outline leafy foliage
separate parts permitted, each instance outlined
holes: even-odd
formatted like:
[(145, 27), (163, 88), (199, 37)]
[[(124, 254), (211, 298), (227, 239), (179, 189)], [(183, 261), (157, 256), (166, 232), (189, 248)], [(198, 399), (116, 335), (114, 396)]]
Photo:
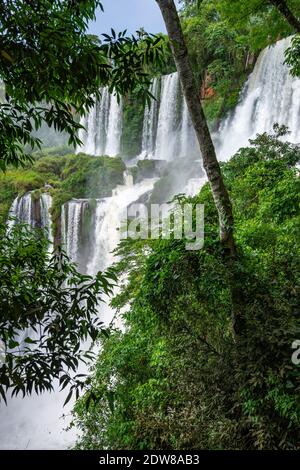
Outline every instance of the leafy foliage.
[[(113, 302), (114, 308), (129, 307), (123, 317), (127, 327), (124, 332), (117, 331), (106, 338), (92, 377), (92, 389), (75, 404), (75, 422), (84, 431), (77, 448), (153, 449), (299, 449), (300, 404), (299, 399), (300, 379), (299, 368), (291, 362), (292, 343), (299, 335), (298, 297), (299, 239), (299, 180), (295, 166), (300, 156), (300, 148), (281, 140), (286, 129), (277, 126), (273, 135), (263, 134), (251, 142), (251, 146), (240, 150), (222, 169), (230, 191), (236, 220), (235, 235), (239, 250), (239, 263), (230, 269), (225, 263), (218, 238), (218, 220), (210, 190), (207, 184), (192, 202), (205, 203), (205, 247), (198, 252), (186, 252), (183, 240), (123, 241), (118, 251), (123, 256), (116, 268), (122, 274), (127, 273), (127, 281)], [(243, 293), (243, 332), (237, 340), (233, 340), (231, 320), (231, 279), (233, 275)]]
[[(240, 91), (253, 67), (257, 56), (262, 49), (274, 43), (280, 38), (290, 36), (294, 31), (286, 20), (272, 3), (265, 0), (252, 0), (248, 1), (240, 0), (200, 0), (183, 0), (180, 12), (184, 34), (194, 72), (200, 86), (204, 109), (208, 120), (217, 127), (220, 118), (235, 106), (238, 102)], [(299, 60), (299, 51), (297, 47), (297, 39), (295, 38), (287, 56), (287, 62), (294, 74), (297, 74), (297, 64)], [(295, 15), (300, 15), (299, 2), (291, 0), (287, 4)]]
[[(265, 0), (217, 0), (217, 7), (223, 17), (226, 18), (229, 24), (235, 27), (238, 27), (245, 32), (241, 37), (242, 42), (250, 44), (252, 49), (257, 50), (263, 48), (277, 40), (279, 36), (287, 36), (295, 32), (286, 19), (274, 5), (276, 2)], [(296, 0), (289, 0), (287, 3), (292, 12), (297, 16), (300, 14), (299, 2)]]
[(108, 270), (104, 275), (100, 271), (95, 278), (79, 274), (74, 265), (70, 263), (65, 254), (58, 249), (51, 258), (47, 252), (48, 241), (43, 232), (18, 223), (8, 231), (5, 225), (0, 225), (0, 281), (1, 285), (0, 300), (0, 338), (5, 347), (5, 362), (0, 364), (0, 394), (5, 401), (7, 390), (11, 390), (13, 395), (19, 393), (30, 394), (34, 391), (40, 393), (46, 390), (53, 390), (54, 379), (58, 379), (62, 388), (70, 386), (69, 399), (74, 391), (78, 398), (80, 390), (85, 386), (85, 375), (75, 374), (81, 361), (85, 363), (93, 357), (92, 351), (82, 345), (88, 340), (92, 344), (101, 332), (105, 333), (99, 312), (99, 305), (104, 294), (110, 294), (116, 278), (112, 270)]
[(248, 74), (251, 70), (254, 61), (248, 43), (243, 43), (241, 38), (245, 32), (236, 25), (229, 24), (226, 17), (221, 16), (218, 4), (209, 0), (204, 0), (198, 10), (194, 1), (187, 4), (181, 11), (182, 25), (193, 69), (201, 91), (205, 113), (210, 122), (214, 123), (237, 103), (239, 92), (246, 79)]
[(286, 52), (286, 62), (290, 67), (291, 72), (293, 76), (295, 76), (300, 77), (300, 35), (298, 34), (293, 37), (291, 47), (288, 48)]
[(147, 100), (148, 95), (149, 78), (144, 68), (153, 63), (160, 64), (162, 60), (162, 38), (144, 34), (137, 37), (127, 35), (125, 31), (117, 33), (113, 29), (110, 34), (103, 34), (101, 41), (86, 33), (89, 20), (94, 19), (94, 10), (102, 4), (99, 0), (82, 0), (75, 2), (68, 0), (59, 1), (45, 0), (35, 3), (18, 0), (5, 0), (0, 6), (0, 25), (2, 32), (0, 47), (0, 78), (4, 81), (6, 101), (0, 105), (1, 145), (0, 169), (4, 170), (8, 164), (18, 165), (30, 160), (29, 154), (24, 152), (23, 146), (27, 144), (39, 147), (41, 143), (31, 132), (40, 128), (43, 122), (60, 132), (66, 132), (69, 137), (69, 145), (75, 145), (80, 143), (77, 132), (81, 126), (75, 118), (75, 114), (81, 115), (92, 106), (101, 93), (101, 86), (108, 86), (110, 91), (122, 95), (133, 90)]
[[(0, 216), (2, 221), (6, 220), (9, 210), (14, 198), (18, 196), (22, 196), (26, 192), (35, 190), (44, 191), (45, 184), (51, 185), (50, 191), (53, 201), (51, 212), (55, 233), (61, 212), (61, 205), (73, 198), (99, 198), (111, 195), (112, 189), (123, 182), (124, 163), (120, 158), (100, 157), (93, 157), (83, 154), (73, 154), (67, 153), (61, 156), (62, 150), (58, 149), (59, 155), (55, 155), (55, 150), (46, 150), (32, 154), (33, 164), (27, 163), (25, 168), (21, 169), (10, 169), (4, 174), (0, 175)], [(69, 153), (69, 148), (64, 151)]]

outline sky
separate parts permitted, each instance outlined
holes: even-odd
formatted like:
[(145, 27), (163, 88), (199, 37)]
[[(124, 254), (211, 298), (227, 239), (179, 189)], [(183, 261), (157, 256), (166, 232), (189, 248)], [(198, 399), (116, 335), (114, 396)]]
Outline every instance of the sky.
[(90, 24), (89, 33), (99, 35), (102, 33), (110, 32), (111, 28), (113, 28), (118, 32), (127, 29), (128, 33), (133, 33), (141, 27), (143, 27), (149, 33), (165, 32), (165, 28), (159, 8), (155, 0), (101, 0), (104, 8), (104, 14), (99, 8), (96, 21)]

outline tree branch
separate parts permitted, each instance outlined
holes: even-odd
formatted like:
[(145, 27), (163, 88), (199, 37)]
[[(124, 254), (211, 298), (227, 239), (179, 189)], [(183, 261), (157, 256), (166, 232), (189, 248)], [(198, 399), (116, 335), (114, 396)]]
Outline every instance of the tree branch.
[(293, 13), (290, 9), (285, 0), (269, 0), (269, 1), (274, 7), (278, 9), (278, 10), (281, 14), (288, 22), (292, 27), (294, 29), (299, 33), (300, 33), (300, 21)]

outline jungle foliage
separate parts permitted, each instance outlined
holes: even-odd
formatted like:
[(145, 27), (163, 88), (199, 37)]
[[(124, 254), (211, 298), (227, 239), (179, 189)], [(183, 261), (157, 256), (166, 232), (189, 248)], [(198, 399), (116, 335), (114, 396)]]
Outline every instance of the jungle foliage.
[[(83, 449), (300, 449), (300, 369), (291, 359), (293, 342), (299, 337), (299, 167), (300, 147), (284, 142), (286, 129), (276, 126), (272, 135), (260, 134), (221, 168), (232, 201), (235, 221), (234, 234), (238, 250), (238, 261), (230, 268), (225, 261), (219, 239), (218, 218), (209, 186), (205, 185), (195, 198), (177, 197), (179, 203), (189, 202), (205, 204), (205, 246), (200, 252), (185, 251), (186, 240), (123, 241), (116, 252), (121, 256), (113, 271), (98, 274), (95, 279), (79, 274), (60, 249), (50, 258), (47, 239), (40, 230), (18, 225), (7, 231), (5, 224), (0, 224), (0, 337), (6, 348), (6, 362), (0, 364), (0, 394), (3, 399), (8, 390), (22, 394), (52, 390), (55, 378), (75, 392), (89, 388), (76, 404), (73, 422), (83, 431), (76, 447)], [(165, 39), (149, 36), (142, 31), (134, 38), (112, 31), (100, 40), (86, 34), (87, 22), (92, 18), (99, 1), (24, 2), (7, 0), (0, 5), (0, 26), (4, 32), (0, 46), (0, 75), (6, 83), (6, 96), (0, 107), (1, 144), (0, 166), (7, 174), (0, 174), (0, 218), (4, 223), (14, 197), (32, 190), (36, 196), (47, 187), (53, 198), (52, 216), (56, 229), (62, 204), (73, 198), (110, 196), (112, 189), (123, 182), (124, 163), (122, 159), (71, 153), (70, 149), (46, 149), (29, 155), (28, 147), (40, 144), (32, 130), (41, 128), (43, 122), (69, 135), (71, 144), (77, 144), (78, 115), (90, 107), (104, 84), (124, 97), (124, 128), (121, 153), (129, 157), (137, 154), (140, 147), (144, 103), (150, 79), (158, 74), (174, 72), (174, 65)], [(270, 0), (184, 0), (181, 13), (182, 25), (207, 119), (216, 128), (220, 118), (237, 103), (240, 91), (262, 48), (294, 32)], [(104, 294), (110, 294), (114, 282), (122, 282), (121, 290), (111, 303), (117, 312), (122, 312), (125, 329), (106, 331), (98, 316), (98, 308)], [(175, 176), (182, 177), (181, 166), (173, 162), (165, 169), (152, 194), (152, 202), (161, 202), (174, 192)], [(92, 357), (79, 346), (86, 339), (101, 340), (102, 348), (89, 380), (75, 375), (80, 361)], [(232, 279), (243, 294), (243, 330), (237, 338), (232, 333)], [(296, 35), (286, 58), (294, 75), (299, 75), (299, 39)], [(131, 170), (136, 179), (152, 172), (151, 164), (147, 162)], [(289, 0), (288, 5), (299, 16), (299, 1)], [(22, 163), (22, 170), (11, 166)]]
[(87, 384), (85, 375), (78, 372), (79, 363), (88, 363), (94, 356), (88, 347), (82, 348), (82, 343), (89, 341), (91, 348), (100, 331), (105, 335), (105, 329), (99, 315), (99, 307), (104, 295), (110, 294), (117, 278), (110, 269), (104, 274), (100, 272), (93, 278), (79, 273), (76, 268), (60, 249), (50, 256), (48, 249), (48, 239), (43, 231), (20, 224), (12, 225), (8, 231), (6, 224), (0, 224), (0, 330), (1, 352), (4, 352), (4, 360), (0, 360), (0, 396), (5, 402), (9, 395), (40, 393), (54, 390), (55, 379), (63, 389), (68, 387), (67, 403), (74, 392), (78, 398), (80, 392)]
[[(201, 94), (204, 101), (204, 107), (207, 119), (214, 125), (218, 124), (218, 120), (237, 104), (240, 91), (253, 67), (256, 59), (260, 51), (269, 45), (274, 44), (277, 40), (290, 35), (295, 32), (276, 7), (266, 0), (253, 0), (249, 1), (239, 0), (200, 0), (181, 0), (182, 9), (181, 13), (182, 25), (194, 72), (200, 86), (202, 84)], [(295, 71), (299, 60), (297, 41), (290, 53), (290, 57), (288, 61)], [(300, 12), (299, 2), (291, 0), (289, 6), (293, 13), (299, 16)]]
[(70, 145), (79, 145), (78, 130), (81, 126), (75, 116), (81, 115), (92, 107), (96, 98), (101, 95), (101, 87), (108, 86), (110, 91), (120, 96), (133, 91), (145, 100), (150, 97), (148, 91), (150, 79), (145, 70), (148, 65), (161, 63), (163, 50), (161, 37), (155, 37), (144, 32), (135, 37), (127, 35), (126, 30), (116, 33), (113, 29), (99, 39), (87, 33), (89, 21), (95, 19), (95, 8), (103, 8), (100, 0), (80, 0), (75, 2), (71, 0), (44, 0), (37, 2), (27, 2), (20, 0), (4, 0), (0, 6), (0, 77), (5, 85), (5, 99), (0, 105), (0, 124), (1, 128), (0, 141), (0, 169), (4, 171), (9, 163), (17, 166), (31, 160), (30, 153), (25, 151), (24, 146), (41, 147), (41, 140), (32, 132), (39, 129), (44, 124), (68, 135)]
[[(127, 274), (127, 280), (118, 296), (111, 302), (118, 310), (127, 303), (130, 309), (122, 315), (126, 327), (123, 332), (115, 330), (103, 342), (103, 350), (99, 357), (92, 376), (92, 389), (76, 403), (74, 421), (83, 432), (77, 448), (145, 449), (299, 449), (300, 400), (300, 369), (291, 360), (293, 343), (300, 331), (298, 270), (299, 264), (299, 180), (295, 166), (300, 156), (300, 148), (278, 139), (287, 129), (276, 127), (273, 135), (261, 134), (246, 148), (241, 149), (222, 169), (230, 192), (236, 221), (235, 234), (239, 252), (239, 261), (232, 272), (224, 262), (218, 237), (218, 221), (209, 186), (205, 185), (197, 196), (189, 201), (205, 204), (205, 248), (197, 252), (185, 251), (185, 240), (123, 241), (119, 249), (122, 259), (116, 267), (120, 275)], [(233, 275), (239, 280), (244, 302), (243, 320), (244, 329), (237, 341), (232, 336), (230, 281)]]
[[(6, 220), (9, 210), (14, 198), (22, 195), (29, 191), (49, 191), (53, 198), (52, 210), (52, 219), (54, 223), (54, 232), (61, 213), (61, 206), (73, 198), (98, 198), (110, 196), (113, 189), (119, 184), (123, 184), (123, 173), (125, 166), (121, 158), (111, 158), (106, 156), (96, 157), (83, 154), (70, 154), (68, 148), (59, 148), (57, 149), (45, 149), (32, 155), (33, 163), (27, 163), (23, 169), (10, 168), (5, 174), (0, 175), (0, 217), (2, 221)], [(49, 189), (44, 189), (47, 184)]]

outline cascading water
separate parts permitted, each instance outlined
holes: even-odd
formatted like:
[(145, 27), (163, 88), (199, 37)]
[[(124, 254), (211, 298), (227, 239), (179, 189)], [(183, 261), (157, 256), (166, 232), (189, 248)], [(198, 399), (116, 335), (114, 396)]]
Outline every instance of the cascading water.
[(96, 211), (95, 238), (95, 245), (93, 255), (87, 267), (88, 274), (93, 275), (99, 270), (103, 270), (112, 264), (114, 257), (112, 252), (117, 246), (120, 240), (120, 225), (122, 218), (123, 211), (131, 204), (138, 200), (142, 195), (151, 191), (156, 180), (155, 178), (148, 178), (139, 183), (134, 185), (130, 182), (116, 188), (113, 192), (112, 197), (98, 201)]
[[(124, 185), (117, 187), (113, 192), (112, 197), (103, 199), (97, 202), (96, 213), (95, 233), (94, 237), (95, 241), (95, 245), (93, 253), (87, 266), (87, 274), (94, 275), (100, 270), (105, 270), (116, 261), (113, 251), (118, 245), (120, 241), (120, 236), (121, 223), (123, 219), (124, 210), (131, 204), (137, 201), (143, 195), (153, 190), (154, 183), (157, 179), (153, 178), (144, 180), (137, 184), (133, 185), (132, 179), (126, 173), (124, 176)], [(108, 326), (114, 317), (114, 312), (106, 302), (101, 308), (102, 321)], [(117, 321), (117, 325), (121, 327), (120, 321)]]
[[(33, 394), (25, 397), (19, 396), (13, 398), (7, 397), (7, 407), (2, 401), (0, 404), (0, 449), (55, 449), (66, 448), (74, 442), (75, 436), (75, 431), (65, 431), (64, 429), (70, 422), (70, 418), (63, 420), (61, 417), (63, 409), (65, 414), (70, 416), (72, 405), (71, 403), (64, 408), (63, 405), (67, 392), (61, 393), (56, 385), (56, 391), (50, 394), (46, 393), (39, 395)], [(38, 201), (39, 209), (35, 211), (31, 193), (27, 193), (21, 197), (14, 200), (9, 215), (15, 219), (8, 222), (8, 228), (19, 222), (27, 223), (34, 227), (48, 228), (48, 237), (52, 242), (51, 219), (49, 211), (52, 203), (52, 199), (50, 195), (46, 193), (42, 193)]]
[(79, 137), (83, 144), (76, 149), (77, 153), (82, 152), (91, 155), (101, 155), (116, 156), (120, 151), (120, 146), (122, 127), (122, 102), (118, 103), (117, 97), (110, 94), (107, 87), (102, 89), (101, 99), (95, 103), (93, 107), (86, 116), (82, 117), (80, 123), (86, 128), (79, 131)]
[(144, 115), (143, 127), (142, 146), (141, 158), (153, 158), (155, 150), (155, 146), (156, 140), (158, 117), (159, 105), (158, 101), (159, 97), (160, 85), (161, 80), (155, 77), (150, 88), (150, 92), (155, 99), (152, 99), (150, 105), (146, 105)]
[[(289, 126), (291, 131), (289, 139), (295, 142), (300, 142), (300, 81), (291, 77), (284, 62), (284, 52), (291, 39), (286, 39), (262, 52), (242, 94), (240, 103), (233, 114), (222, 125), (219, 137), (215, 136), (219, 155), (226, 159), (258, 132), (270, 130), (275, 122)], [(74, 200), (65, 204), (62, 209), (62, 233), (68, 254), (79, 266), (82, 271), (92, 275), (110, 266), (114, 260), (112, 252), (116, 247), (120, 239), (120, 222), (123, 210), (153, 189), (155, 179), (146, 179), (134, 185), (131, 173), (127, 171), (124, 175), (124, 184), (114, 190), (112, 196), (94, 201), (84, 200)], [(150, 91), (158, 100), (152, 102), (150, 107), (145, 109), (142, 144), (142, 152), (139, 158), (148, 158), (164, 160), (174, 160), (178, 157), (187, 158), (191, 155), (199, 159), (199, 150), (179, 84), (177, 73), (154, 80)], [(15, 400), (6, 408), (1, 405), (1, 427), (0, 440), (2, 448), (65, 448), (74, 441), (74, 433), (61, 431), (68, 423), (60, 421), (59, 417), (63, 411), (67, 413), (72, 406), (71, 402), (67, 409), (63, 409), (62, 404), (65, 398), (64, 393), (55, 393), (51, 395), (35, 396)], [(101, 99), (82, 122), (88, 130), (79, 134), (85, 144), (78, 150), (94, 155), (104, 154), (115, 155), (119, 152), (121, 132), (121, 107), (105, 87)], [(34, 221), (31, 195), (29, 193), (14, 201), (10, 215), (34, 225)], [(40, 201), (42, 226), (50, 226), (49, 209), (51, 202), (48, 195), (43, 194)], [(194, 195), (205, 182), (205, 178), (191, 178), (182, 190), (189, 195)], [(100, 312), (103, 320), (107, 324), (111, 321), (113, 313), (109, 307), (102, 305)], [(85, 214), (92, 213), (89, 222), (90, 237), (87, 243), (83, 235), (83, 228), (87, 226)]]
[(180, 155), (181, 158), (189, 158), (198, 159), (200, 156), (199, 145), (197, 141), (195, 132), (191, 122), (187, 105), (185, 100), (182, 96), (182, 115), (180, 133), (179, 141)]
[(174, 73), (163, 77), (162, 76), (161, 95), (157, 128), (157, 133), (155, 147), (155, 159), (159, 159), (170, 160), (174, 159), (176, 148), (176, 135), (175, 131), (178, 124), (176, 121), (176, 112), (178, 100), (179, 88), (178, 73)]
[[(72, 200), (65, 204), (62, 209), (62, 236), (66, 252), (71, 260), (78, 264), (79, 270), (93, 276), (100, 270), (104, 270), (110, 266), (114, 261), (113, 251), (117, 246), (120, 240), (120, 228), (123, 212), (130, 204), (138, 200), (142, 195), (151, 191), (156, 180), (155, 178), (146, 179), (139, 183), (134, 185), (132, 174), (127, 170), (123, 174), (124, 183), (113, 190), (112, 196), (95, 200), (96, 204), (91, 208), (93, 215), (93, 222), (90, 227), (90, 239), (92, 241), (87, 248), (81, 234), (84, 223), (85, 214), (89, 206), (89, 200)], [(108, 307), (101, 303), (100, 314), (104, 323), (108, 325), (112, 318), (112, 311)]]
[(31, 192), (29, 192), (20, 197), (16, 197), (10, 209), (9, 213), (8, 228), (18, 223), (24, 223), (32, 226), (33, 227), (38, 227), (47, 229), (49, 239), (52, 243), (53, 238), (52, 236), (50, 210), (52, 203), (52, 197), (47, 193), (42, 193), (38, 200), (33, 201)]
[(199, 192), (199, 191), (207, 181), (206, 175), (201, 178), (190, 178), (187, 183), (183, 191), (183, 193), (187, 195), (192, 197), (197, 195)]
[(241, 95), (241, 101), (235, 110), (221, 126), (218, 149), (219, 158), (223, 160), (229, 158), (240, 148), (247, 145), (249, 139), (254, 137), (258, 133), (270, 131), (275, 123), (287, 125), (290, 131), (287, 140), (294, 143), (300, 143), (300, 80), (291, 76), (288, 66), (284, 63), (285, 59), (284, 52), (290, 46), (291, 38), (286, 38), (267, 48), (262, 51), (243, 91)]
[[(234, 111), (223, 122), (218, 133), (213, 136), (216, 146), (218, 156), (220, 160), (225, 160), (235, 153), (240, 147), (248, 145), (248, 141), (257, 134), (272, 130), (274, 123), (286, 125), (290, 131), (287, 139), (294, 143), (300, 142), (300, 79), (292, 77), (286, 64), (284, 53), (290, 44), (292, 38), (286, 38), (262, 51), (252, 72), (241, 94), (240, 102)], [(145, 108), (142, 145), (142, 151), (139, 158), (146, 158), (173, 160), (178, 157), (189, 158), (199, 158), (199, 150), (194, 131), (190, 119), (187, 106), (180, 89), (177, 72), (154, 80), (151, 87), (151, 92), (159, 100), (153, 101), (150, 108)]]
[(35, 221), (33, 220), (32, 207), (32, 200), (31, 193), (29, 192), (21, 197), (16, 197), (9, 212), (9, 218), (13, 218), (8, 222), (9, 227), (10, 226), (14, 225), (19, 222), (28, 224), (29, 225), (35, 225)]
[(52, 224), (50, 213), (50, 211), (52, 204), (52, 198), (49, 194), (45, 193), (42, 193), (40, 197), (40, 202), (41, 222), (41, 227), (47, 229), (48, 238), (51, 244), (53, 243)]
[(117, 155), (120, 151), (120, 146), (122, 127), (122, 104), (118, 103), (116, 95), (110, 95), (110, 104), (108, 124), (105, 152), (104, 153), (109, 156), (113, 156)]
[(195, 133), (191, 123), (186, 103), (180, 86), (177, 72), (153, 80), (150, 90), (151, 94), (157, 99), (151, 101), (150, 107), (146, 106), (144, 114), (142, 144), (142, 150), (139, 159), (146, 158), (171, 161), (180, 158), (199, 157), (199, 152), (195, 137)]
[(62, 235), (64, 244), (66, 248), (66, 252), (69, 258), (73, 262), (78, 262), (80, 253), (80, 241), (82, 225), (84, 219), (84, 215), (85, 211), (88, 207), (88, 200), (73, 200), (65, 204), (62, 209)]

